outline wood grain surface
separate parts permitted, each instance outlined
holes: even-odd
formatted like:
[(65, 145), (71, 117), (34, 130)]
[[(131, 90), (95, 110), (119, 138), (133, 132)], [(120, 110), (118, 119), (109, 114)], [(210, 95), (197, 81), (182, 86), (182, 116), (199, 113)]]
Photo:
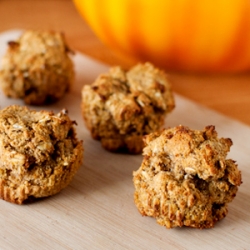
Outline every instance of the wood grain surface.
[[(182, 96), (175, 94), (176, 102), (176, 109), (165, 119), (165, 126), (174, 126), (182, 124), (194, 129), (201, 129), (205, 126), (211, 124), (215, 125), (220, 137), (230, 137), (234, 144), (228, 157), (236, 161), (242, 173), (243, 183), (240, 187), (236, 197), (229, 205), (229, 212), (226, 218), (216, 224), (215, 228), (202, 230), (186, 228), (167, 229), (157, 224), (153, 218), (141, 216), (134, 205), (133, 198), (134, 189), (132, 179), (132, 172), (138, 169), (142, 160), (142, 155), (134, 155), (116, 154), (105, 151), (101, 146), (99, 142), (92, 139), (84, 124), (81, 116), (80, 105), (81, 100), (80, 91), (83, 85), (91, 83), (98, 74), (107, 71), (109, 67), (81, 54), (77, 53), (74, 57), (74, 61), (76, 69), (76, 81), (73, 90), (57, 103), (49, 106), (35, 108), (39, 110), (42, 109), (53, 110), (57, 112), (66, 107), (71, 118), (77, 121), (77, 136), (84, 141), (84, 160), (83, 164), (70, 185), (57, 195), (26, 205), (16, 205), (0, 200), (1, 213), (0, 249), (19, 249), (23, 250), (44, 249), (69, 249), (78, 250), (86, 249), (107, 250), (149, 249), (194, 250), (199, 249), (208, 250), (212, 249), (219, 250), (248, 250), (250, 245), (250, 181), (250, 170), (249, 166), (250, 158), (250, 127), (211, 110)], [(0, 92), (0, 108), (13, 104), (24, 105), (21, 100), (8, 99)], [(2, 44), (16, 36), (17, 32), (0, 34), (0, 55), (5, 49)]]
[[(5, 30), (18, 28), (27, 29), (51, 29), (63, 31), (66, 35), (69, 44), (74, 49), (108, 64), (113, 65), (119, 64), (125, 67), (129, 67), (132, 63), (125, 60), (120, 56), (116, 55), (109, 49), (99, 41), (84, 21), (77, 12), (71, 0), (44, 0), (40, 1), (28, 0), (0, 0), (0, 32)], [(250, 73), (234, 75), (204, 75), (192, 74), (170, 73), (175, 92), (226, 115), (250, 125)]]

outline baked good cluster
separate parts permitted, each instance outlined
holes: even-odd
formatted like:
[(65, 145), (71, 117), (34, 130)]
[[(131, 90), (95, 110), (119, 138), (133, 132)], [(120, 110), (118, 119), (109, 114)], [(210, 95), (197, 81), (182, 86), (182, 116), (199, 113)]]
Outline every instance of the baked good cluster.
[[(58, 114), (43, 110), (37, 111), (24, 106), (13, 105), (0, 110), (0, 197), (4, 200), (19, 204), (25, 203), (35, 199), (50, 196), (59, 192), (69, 184), (83, 162), (83, 141), (77, 138), (75, 126), (76, 122), (71, 120), (67, 113), (67, 109), (63, 109)], [(8, 48), (2, 60), (0, 75), (0, 85), (5, 95), (10, 98), (15, 98), (22, 99), (26, 105), (44, 105), (55, 102), (63, 98), (66, 92), (70, 90), (74, 81), (74, 67), (73, 62), (69, 55), (70, 50), (67, 45), (63, 34), (59, 32), (49, 31), (33, 31), (29, 30), (24, 32), (17, 40), (8, 42)]]
[[(164, 71), (147, 62), (138, 64), (128, 69), (124, 69), (119, 66), (111, 67), (109, 71), (100, 75), (91, 83), (83, 84), (80, 104), (82, 117), (93, 139), (99, 140), (105, 150), (117, 153), (122, 152), (144, 155), (141, 165), (133, 172), (134, 196), (135, 204), (142, 215), (154, 217), (158, 223), (168, 228), (179, 227), (210, 228), (227, 215), (229, 202), (235, 197), (241, 182), (241, 174), (235, 161), (226, 157), (233, 143), (229, 138), (219, 138), (214, 126), (210, 125), (201, 130), (195, 130), (181, 125), (165, 129), (167, 123), (166, 116), (175, 109), (175, 98), (168, 76)], [(0, 109), (0, 198), (17, 204), (21, 204), (39, 198), (50, 196), (59, 192), (69, 184), (83, 163), (83, 138), (78, 139), (75, 121), (68, 116), (67, 107), (56, 114), (52, 111), (41, 110), (37, 111), (25, 106), (13, 105)], [(9, 42), (7, 51), (3, 58), (0, 73), (0, 86), (7, 97), (22, 99), (26, 105), (43, 105), (59, 101), (72, 87), (75, 79), (74, 65), (69, 53), (71, 52), (62, 33), (47, 31), (26, 31), (15, 41)]]

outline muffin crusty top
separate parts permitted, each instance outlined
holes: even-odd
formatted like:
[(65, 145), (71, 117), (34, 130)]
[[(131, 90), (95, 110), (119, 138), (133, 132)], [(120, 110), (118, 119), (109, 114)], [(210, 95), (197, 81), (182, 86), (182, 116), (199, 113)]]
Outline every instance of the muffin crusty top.
[(93, 84), (84, 86), (82, 92), (82, 108), (83, 116), (87, 126), (91, 132), (93, 138), (100, 140), (104, 148), (113, 151), (123, 148), (127, 148), (130, 153), (137, 153), (141, 152), (142, 146), (142, 136), (149, 133), (157, 130), (163, 125), (166, 114), (173, 110), (175, 105), (172, 90), (167, 76), (165, 72), (155, 67), (149, 63), (138, 64), (129, 70), (125, 70), (118, 66), (111, 68), (108, 73), (100, 75)]
[(74, 74), (73, 63), (68, 55), (70, 51), (65, 41), (64, 35), (60, 32), (48, 31), (35, 31), (27, 30), (15, 41), (10, 41), (8, 44), (8, 49), (2, 60), (0, 75), (0, 84), (5, 94), (9, 97), (23, 99), (26, 104), (40, 105), (56, 101), (59, 99), (69, 90), (73, 83), (74, 79)]
[(241, 174), (237, 167), (235, 161), (226, 158), (232, 144), (232, 140), (225, 138), (218, 138), (217, 133), (214, 126), (208, 126), (202, 131), (189, 129), (188, 127), (180, 126), (170, 129), (166, 129), (161, 132), (153, 133), (145, 137), (146, 146), (143, 151), (144, 157), (143, 161), (139, 169), (133, 173), (133, 179), (135, 187), (135, 192), (134, 197), (136, 206), (142, 215), (155, 217), (158, 223), (168, 228), (185, 226), (201, 228), (208, 228), (213, 227), (216, 222), (226, 216), (227, 212), (227, 204), (233, 200), (241, 183)]
[(82, 141), (77, 140), (74, 126), (75, 122), (70, 120), (65, 109), (56, 115), (52, 112), (31, 110), (26, 107), (16, 106), (10, 106), (0, 111), (0, 195), (2, 199), (15, 203), (20, 204), (32, 197), (38, 198), (53, 195), (68, 185), (75, 173), (82, 163), (83, 153)]

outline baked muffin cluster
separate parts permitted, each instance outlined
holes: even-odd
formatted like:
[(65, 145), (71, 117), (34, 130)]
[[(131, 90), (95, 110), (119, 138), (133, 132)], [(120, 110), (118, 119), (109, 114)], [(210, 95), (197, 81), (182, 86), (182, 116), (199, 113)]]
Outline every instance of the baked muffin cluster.
[(39, 105), (54, 102), (60, 99), (72, 86), (74, 79), (74, 70), (72, 61), (69, 55), (70, 51), (65, 41), (65, 39), (62, 33), (49, 31), (25, 31), (18, 40), (9, 42), (8, 45), (8, 49), (2, 61), (0, 76), (0, 85), (4, 93), (9, 97), (23, 99), (26, 104), (33, 105)]
[[(175, 107), (174, 96), (166, 73), (149, 63), (135, 65), (130, 70), (125, 70), (118, 66), (112, 67), (108, 73), (102, 74), (90, 85), (85, 85), (82, 89), (81, 107), (83, 119), (93, 138), (100, 141), (105, 149), (115, 152), (123, 151), (134, 154), (143, 152), (144, 158), (138, 170), (133, 172), (133, 181), (135, 189), (134, 200), (141, 215), (155, 217), (158, 223), (168, 228), (180, 227), (210, 228), (227, 215), (227, 206), (234, 198), (241, 183), (241, 174), (234, 160), (226, 158), (232, 144), (231, 139), (219, 138), (214, 126), (209, 126), (201, 131), (182, 126), (162, 130), (166, 117)], [(24, 107), (14, 105), (0, 110), (0, 198), (13, 203), (20, 204), (39, 198), (50, 196), (59, 192), (69, 184), (83, 161), (83, 142), (76, 137), (75, 122), (70, 119), (65, 109), (57, 114), (47, 111), (37, 111)], [(59, 100), (72, 86), (74, 79), (74, 69), (64, 37), (61, 33), (46, 31), (25, 31), (17, 41), (9, 42), (7, 52), (3, 59), (0, 74), (0, 86), (8, 97), (23, 99), (27, 105), (38, 105), (50, 103)]]
[(203, 131), (189, 129), (189, 127), (179, 126), (174, 128), (166, 129), (160, 132), (153, 133), (145, 137), (145, 147), (143, 151), (144, 159), (139, 169), (133, 173), (133, 179), (135, 188), (134, 199), (136, 205), (139, 211), (142, 215), (155, 217), (158, 223), (168, 228), (179, 227), (185, 226), (199, 228), (209, 228), (213, 227), (215, 223), (225, 217), (228, 211), (227, 206), (234, 198), (241, 183), (241, 174), (237, 167), (235, 161), (226, 158), (232, 144), (231, 139), (219, 138), (214, 126), (208, 126)]
[(83, 157), (83, 148), (82, 141), (77, 139), (74, 126), (75, 122), (70, 120), (65, 109), (56, 115), (52, 112), (31, 110), (26, 107), (12, 105), (0, 111), (0, 197), (4, 200), (19, 204), (21, 204), (33, 198), (39, 198), (53, 195), (59, 192), (69, 184), (78, 169), (82, 163)]
[(144, 64), (139, 64), (127, 71), (119, 67), (112, 67), (108, 73), (100, 75), (93, 84), (84, 86), (82, 90), (82, 113), (86, 124), (93, 138), (101, 141), (102, 146), (109, 151), (126, 151), (130, 153), (136, 154), (141, 152), (143, 147), (142, 137), (147, 134), (156, 131), (162, 127), (167, 113), (173, 110), (175, 105), (172, 90), (167, 76), (165, 72), (156, 68), (149, 62)]

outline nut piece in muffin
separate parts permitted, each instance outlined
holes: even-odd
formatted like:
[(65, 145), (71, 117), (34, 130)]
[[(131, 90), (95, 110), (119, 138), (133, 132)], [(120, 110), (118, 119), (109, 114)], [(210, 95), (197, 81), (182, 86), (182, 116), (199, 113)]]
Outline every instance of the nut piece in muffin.
[(0, 85), (7, 97), (23, 99), (26, 104), (35, 105), (49, 104), (58, 100), (71, 88), (74, 80), (74, 72), (73, 63), (69, 55), (70, 50), (66, 44), (65, 39), (62, 33), (50, 31), (25, 31), (18, 40), (9, 42), (7, 51), (3, 58), (0, 73)]
[(214, 126), (208, 126), (202, 131), (189, 129), (189, 127), (179, 126), (177, 127), (168, 129), (145, 136), (145, 147), (143, 151), (144, 158), (139, 169), (133, 173), (133, 180), (135, 188), (134, 199), (136, 205), (139, 211), (142, 215), (154, 217), (160, 225), (170, 228), (184, 226), (198, 228), (209, 228), (213, 227), (215, 223), (226, 216), (228, 203), (231, 202), (236, 195), (238, 187), (241, 183), (241, 173), (238, 169), (235, 161), (226, 158), (232, 144), (231, 139), (225, 138), (219, 138)]
[(109, 151), (123, 151), (134, 154), (141, 153), (143, 146), (143, 142), (142, 137), (146, 134), (156, 131), (162, 127), (166, 114), (173, 110), (175, 105), (172, 90), (167, 76), (165, 72), (155, 67), (149, 63), (139, 64), (126, 71), (119, 67), (112, 67), (108, 73), (100, 75), (91, 85), (85, 85), (82, 90), (82, 105), (81, 105), (83, 117), (87, 126), (90, 131), (93, 138), (101, 141), (102, 146)]
[(34, 198), (38, 198), (50, 196), (56, 194), (68, 185), (82, 163), (83, 157), (83, 148), (82, 141), (77, 140), (74, 126), (75, 122), (70, 120), (65, 109), (56, 115), (52, 112), (31, 110), (26, 107), (17, 106), (13, 105), (1, 110), (0, 111), (0, 198), (13, 203), (21, 204)]

